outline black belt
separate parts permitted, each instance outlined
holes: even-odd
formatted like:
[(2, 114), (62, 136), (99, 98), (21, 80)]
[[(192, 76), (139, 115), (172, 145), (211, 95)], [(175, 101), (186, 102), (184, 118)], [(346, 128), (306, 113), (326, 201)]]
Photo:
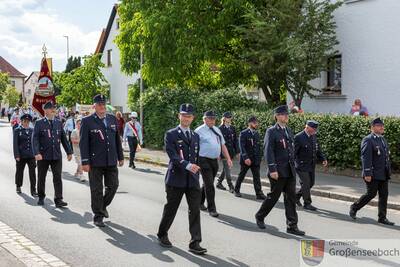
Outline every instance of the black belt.
[(212, 161), (217, 160), (219, 159), (215, 158), (211, 158), (199, 156), (199, 159), (214, 160)]

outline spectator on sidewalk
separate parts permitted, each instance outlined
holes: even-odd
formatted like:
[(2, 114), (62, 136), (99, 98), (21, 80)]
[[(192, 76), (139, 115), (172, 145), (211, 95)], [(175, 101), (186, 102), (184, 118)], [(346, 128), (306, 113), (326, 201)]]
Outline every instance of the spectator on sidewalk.
[(362, 175), (367, 187), (367, 192), (359, 198), (356, 202), (351, 205), (349, 214), (355, 221), (357, 212), (372, 200), (379, 192), (378, 215), (378, 222), (385, 225), (393, 225), (395, 224), (387, 219), (388, 184), (391, 174), (391, 167), (389, 146), (383, 135), (384, 133), (384, 123), (379, 117), (371, 121), (371, 133), (362, 140), (361, 147)]
[(125, 124), (125, 127), (123, 137), (124, 142), (128, 141), (128, 142), (130, 153), (129, 167), (133, 169), (137, 168), (136, 167), (134, 162), (135, 158), (136, 152), (141, 149), (141, 145), (143, 144), (143, 138), (141, 126), (139, 122), (137, 120), (138, 115), (135, 111), (130, 114), (130, 121)]
[[(218, 217), (219, 215), (216, 209), (215, 200), (215, 195), (214, 180), (218, 171), (218, 160), (221, 154), (226, 158), (229, 169), (232, 167), (232, 162), (226, 146), (224, 138), (219, 128), (215, 126), (216, 114), (212, 111), (208, 111), (204, 113), (203, 120), (204, 124), (198, 127), (195, 131), (200, 137), (200, 145), (199, 160), (203, 182), (201, 208), (203, 210), (208, 210), (211, 217)], [(207, 208), (204, 204), (207, 198)]]
[[(232, 119), (232, 114), (229, 112), (225, 112), (221, 121), (221, 124), (219, 128), (225, 140), (225, 144), (228, 150), (228, 151), (232, 161), (239, 152), (238, 141), (235, 127), (231, 125)], [(221, 184), (226, 176), (226, 178), (230, 193), (234, 193), (234, 187), (232, 181), (231, 172), (229, 166), (228, 168), (227, 159), (224, 158), (223, 154), (221, 154), (221, 157), (223, 165), (223, 169), (218, 179), (216, 186), (217, 188), (223, 190), (227, 189)]]
[(64, 125), (64, 130), (67, 136), (68, 141), (71, 147), (73, 148), (73, 145), (71, 139), (71, 134), (73, 130), (74, 130), (76, 126), (75, 124), (76, 117), (75, 112), (72, 112), (72, 110), (69, 114), (67, 119)]
[(11, 116), (12, 116), (14, 112), (14, 108), (13, 107), (9, 107), (7, 110), (8, 123), (9, 122), (11, 122)]
[(19, 126), (21, 121), (20, 119), (21, 113), (20, 115), (20, 110), (17, 106), (17, 108), (15, 108), (14, 112), (11, 117), (11, 125), (13, 128), (14, 129)]
[(31, 140), (33, 129), (29, 127), (32, 118), (29, 114), (25, 114), (21, 116), (21, 125), (14, 129), (13, 142), (13, 147), (14, 157), (16, 161), (16, 171), (15, 178), (16, 188), (16, 192), (20, 194), (23, 183), (23, 177), (24, 173), (25, 165), (28, 165), (29, 170), (30, 188), (30, 192), (33, 197), (37, 197), (36, 184), (36, 172), (35, 174), (36, 163), (32, 147)]
[(123, 138), (124, 129), (125, 123), (125, 121), (123, 117), (121, 112), (119, 110), (117, 113), (116, 111), (117, 125), (118, 123), (117, 129), (118, 127), (118, 133), (121, 138)]
[(85, 182), (86, 180), (83, 173), (81, 161), (81, 157), (79, 145), (80, 141), (80, 132), (82, 117), (78, 116), (76, 120), (76, 126), (74, 130), (71, 133), (70, 137), (73, 148), (73, 153), (77, 164), (77, 168), (76, 172), (74, 176), (82, 182)]
[(326, 167), (328, 163), (325, 156), (322, 152), (317, 139), (316, 135), (318, 127), (318, 122), (311, 120), (306, 122), (305, 129), (296, 135), (294, 139), (296, 171), (299, 176), (301, 188), (296, 192), (297, 198), (296, 202), (298, 206), (302, 206), (300, 200), (303, 196), (304, 205), (304, 209), (314, 211), (318, 209), (312, 205), (311, 194), (311, 189), (315, 183), (315, 168), (318, 161), (322, 162), (323, 166)]
[(253, 177), (253, 184), (256, 196), (256, 199), (264, 200), (266, 197), (262, 191), (261, 181), (260, 176), (260, 167), (262, 155), (262, 148), (259, 134), (257, 130), (258, 126), (258, 121), (255, 116), (251, 116), (248, 120), (248, 128), (244, 130), (240, 133), (239, 139), (240, 153), (240, 172), (237, 179), (235, 186), (235, 196), (240, 197), (242, 196), (240, 192), (241, 185), (249, 169), (251, 170)]
[(368, 116), (368, 110), (366, 106), (362, 105), (361, 101), (360, 99), (356, 99), (350, 111), (350, 114), (356, 116)]

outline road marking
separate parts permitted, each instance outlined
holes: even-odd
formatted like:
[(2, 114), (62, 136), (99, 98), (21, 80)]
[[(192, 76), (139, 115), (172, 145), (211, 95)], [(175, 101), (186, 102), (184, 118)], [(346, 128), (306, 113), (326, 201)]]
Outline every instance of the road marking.
[(31, 267), (42, 266), (61, 267), (65, 267), (69, 266), (58, 258), (48, 253), (28, 239), (4, 223), (0, 222), (0, 246), (6, 250), (27, 266), (33, 266)]

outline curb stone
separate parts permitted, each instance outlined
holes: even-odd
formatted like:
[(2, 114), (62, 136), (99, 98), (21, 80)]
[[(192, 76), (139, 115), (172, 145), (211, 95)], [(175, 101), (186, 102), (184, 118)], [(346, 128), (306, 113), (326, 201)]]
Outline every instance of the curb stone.
[(11, 254), (26, 266), (34, 267), (41, 266), (66, 267), (70, 266), (58, 258), (50, 254), (45, 251), (40, 247), (36, 245), (30, 240), (19, 233), (4, 223), (0, 222), (0, 246), (4, 249)]
[[(360, 197), (351, 195), (344, 193), (331, 192), (331, 191), (316, 189), (311, 189), (311, 195), (327, 198), (344, 201), (349, 202), (355, 202)], [(136, 157), (136, 161), (155, 165), (163, 167), (168, 167), (168, 164), (164, 162), (153, 160), (147, 157), (143, 158), (140, 157)], [(389, 209), (400, 210), (400, 203), (394, 202), (388, 202), (387, 207)], [(373, 206), (378, 206), (378, 201), (374, 199), (369, 202), (368, 205)], [(248, 184), (252, 184), (252, 178), (250, 177), (246, 177), (244, 181), (244, 183)], [(270, 185), (271, 184), (267, 181), (262, 181), (262, 185), (265, 186), (269, 187)], [(233, 178), (237, 178), (234, 175)]]

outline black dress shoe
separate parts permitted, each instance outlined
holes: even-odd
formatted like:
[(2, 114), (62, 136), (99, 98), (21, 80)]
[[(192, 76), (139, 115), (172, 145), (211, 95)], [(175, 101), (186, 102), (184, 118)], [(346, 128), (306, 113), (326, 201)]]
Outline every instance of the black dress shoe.
[(234, 195), (237, 197), (242, 197), (241, 193), (240, 192), (236, 192), (235, 190)]
[(168, 248), (171, 248), (173, 246), (171, 242), (169, 240), (167, 234), (166, 236), (160, 237), (158, 239), (160, 246)]
[(221, 183), (217, 183), (216, 185), (216, 189), (217, 188), (221, 190), (226, 190), (226, 189)]
[(134, 169), (136, 168), (135, 164), (133, 162), (131, 168)]
[(229, 185), (229, 191), (230, 193), (234, 193), (234, 189), (233, 185)]
[(257, 200), (265, 200), (266, 198), (267, 197), (263, 194), (257, 194), (256, 197)]
[(203, 204), (200, 205), (200, 210), (205, 211), (207, 210), (207, 207)]
[(34, 191), (31, 191), (31, 196), (34, 197), (38, 197), (38, 194), (36, 190), (32, 190)]
[(378, 223), (386, 225), (392, 226), (396, 223), (394, 223), (390, 221), (386, 218), (382, 219), (380, 219), (379, 218)]
[(215, 211), (211, 211), (210, 210), (209, 215), (213, 217), (218, 217), (219, 215), (219, 213)]
[(62, 208), (68, 206), (68, 203), (67, 203), (62, 200), (58, 200), (56, 201), (55, 202), (55, 206), (58, 208)]
[(264, 220), (258, 219), (256, 215), (255, 217), (257, 226), (261, 229), (266, 229), (266, 224), (265, 226)]
[(98, 227), (105, 227), (106, 226), (105, 223), (104, 223), (102, 218), (100, 219), (98, 219), (94, 221), (94, 225)]
[(22, 192), (20, 187), (16, 187), (16, 193), (21, 194)]
[(40, 206), (43, 206), (44, 204), (44, 199), (40, 198), (39, 199), (37, 204)]
[(207, 253), (207, 249), (203, 248), (199, 245), (199, 242), (196, 242), (189, 245), (189, 251), (197, 255), (205, 255), (203, 254)]
[(350, 208), (349, 215), (352, 219), (356, 220), (357, 217), (356, 216), (357, 211), (352, 208)]
[(103, 214), (105, 218), (109, 218), (109, 214), (106, 208), (103, 209)]
[(302, 207), (303, 206), (300, 200), (301, 199), (297, 199), (296, 204), (298, 207)]
[(305, 204), (303, 208), (306, 210), (315, 211), (317, 210), (317, 208), (310, 204)]
[(305, 234), (305, 232), (300, 230), (299, 230), (297, 226), (295, 226), (287, 228), (287, 233), (294, 234), (292, 235), (304, 236)]

